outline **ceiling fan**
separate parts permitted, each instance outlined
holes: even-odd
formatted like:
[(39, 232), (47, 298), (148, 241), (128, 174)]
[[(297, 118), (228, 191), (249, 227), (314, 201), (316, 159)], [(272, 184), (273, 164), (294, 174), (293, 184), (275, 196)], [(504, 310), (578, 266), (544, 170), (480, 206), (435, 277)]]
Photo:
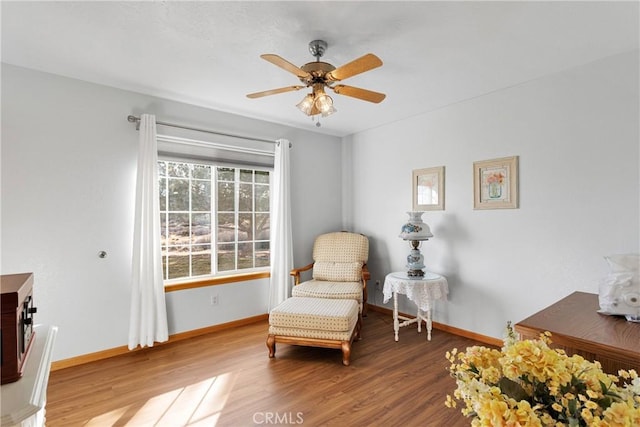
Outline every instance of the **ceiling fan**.
[(302, 112), (309, 116), (321, 115), (325, 117), (330, 115), (337, 111), (333, 106), (333, 99), (325, 93), (325, 89), (330, 89), (338, 94), (347, 96), (374, 103), (380, 103), (387, 96), (381, 93), (346, 85), (335, 83), (381, 66), (382, 62), (376, 55), (369, 53), (337, 68), (328, 63), (320, 61), (328, 45), (324, 40), (314, 40), (309, 43), (309, 52), (316, 57), (316, 61), (307, 63), (299, 67), (274, 54), (262, 54), (261, 58), (297, 76), (303, 85), (288, 86), (270, 90), (248, 94), (247, 97), (253, 99), (276, 94), (298, 90), (310, 87), (312, 90), (297, 106)]

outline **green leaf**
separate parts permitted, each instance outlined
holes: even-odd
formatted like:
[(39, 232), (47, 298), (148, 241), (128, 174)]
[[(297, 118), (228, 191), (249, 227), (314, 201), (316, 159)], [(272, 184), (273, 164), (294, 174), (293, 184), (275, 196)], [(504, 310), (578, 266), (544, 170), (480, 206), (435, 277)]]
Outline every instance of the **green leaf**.
[(603, 394), (606, 395), (608, 391), (608, 389), (606, 385), (603, 381), (599, 380), (599, 381), (602, 391)]
[(600, 407), (604, 410), (605, 410), (610, 407), (612, 403), (613, 403), (611, 398), (609, 397), (605, 397), (603, 398), (598, 400), (597, 402)]
[(568, 421), (569, 421), (569, 426), (572, 427), (579, 427), (580, 425), (579, 420), (575, 418), (571, 417)]
[(499, 382), (498, 385), (502, 393), (512, 398), (517, 401), (528, 400), (528, 396), (525, 390), (517, 383), (505, 377), (502, 377)]
[(613, 397), (620, 401), (624, 400), (623, 397), (616, 393), (609, 391), (607, 394), (607, 396)]

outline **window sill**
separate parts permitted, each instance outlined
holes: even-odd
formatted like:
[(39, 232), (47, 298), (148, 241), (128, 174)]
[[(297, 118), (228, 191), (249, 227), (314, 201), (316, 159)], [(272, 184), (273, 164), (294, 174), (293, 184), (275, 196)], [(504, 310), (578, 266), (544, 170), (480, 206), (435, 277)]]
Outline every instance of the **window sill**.
[(189, 289), (226, 284), (231, 283), (271, 277), (269, 271), (259, 271), (261, 272), (241, 273), (225, 276), (221, 276), (179, 283), (174, 283), (165, 286), (165, 293)]

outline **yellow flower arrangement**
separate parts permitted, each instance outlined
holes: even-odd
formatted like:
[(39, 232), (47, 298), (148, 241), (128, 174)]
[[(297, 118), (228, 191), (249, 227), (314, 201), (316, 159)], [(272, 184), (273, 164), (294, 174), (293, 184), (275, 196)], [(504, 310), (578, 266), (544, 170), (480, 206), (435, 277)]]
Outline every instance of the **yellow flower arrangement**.
[(449, 372), (456, 381), (457, 387), (452, 396), (448, 394), (444, 405), (453, 409), (459, 400), (466, 406), (461, 410), (464, 415), (472, 418), (471, 425), (492, 427), (501, 426), (562, 426), (629, 427), (640, 426), (640, 378), (635, 370), (619, 371), (618, 376), (606, 374), (602, 370), (599, 362), (591, 362), (578, 355), (569, 356), (562, 350), (550, 348), (550, 333), (541, 334), (538, 340), (518, 340), (509, 322), (505, 340), (501, 350), (475, 346), (467, 348), (465, 352), (458, 352), (455, 348), (445, 355), (450, 362)]

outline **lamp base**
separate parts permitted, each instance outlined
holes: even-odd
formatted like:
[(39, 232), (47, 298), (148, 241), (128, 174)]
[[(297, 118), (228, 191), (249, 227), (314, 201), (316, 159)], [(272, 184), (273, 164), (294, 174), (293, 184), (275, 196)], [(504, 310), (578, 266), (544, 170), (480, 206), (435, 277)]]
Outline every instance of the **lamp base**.
[(418, 278), (424, 277), (425, 274), (423, 270), (409, 270), (407, 272), (407, 276), (410, 278), (420, 277)]
[(407, 269), (408, 267), (407, 276), (410, 278), (419, 278), (424, 277), (425, 272), (421, 269), (426, 268), (423, 262), (424, 258), (420, 252), (419, 247), (420, 241), (416, 240), (411, 240), (410, 244), (412, 248), (409, 255), (407, 257)]

